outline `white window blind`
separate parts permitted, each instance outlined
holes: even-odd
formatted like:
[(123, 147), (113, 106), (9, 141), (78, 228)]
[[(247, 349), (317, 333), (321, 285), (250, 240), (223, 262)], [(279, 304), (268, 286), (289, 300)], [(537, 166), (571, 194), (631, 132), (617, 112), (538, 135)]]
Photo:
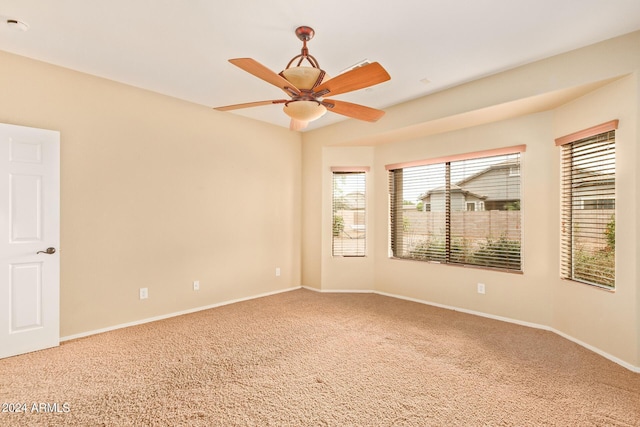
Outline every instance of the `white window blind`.
[(521, 272), (521, 199), (520, 152), (525, 150), (523, 145), (505, 154), (484, 156), (479, 153), (456, 160), (433, 163), (426, 161), (421, 165), (390, 169), (390, 190), (391, 248), (393, 257), (462, 265), (479, 266)]
[(562, 145), (562, 232), (561, 273), (563, 278), (612, 289), (615, 284), (615, 129)]
[(344, 168), (334, 168), (333, 173), (332, 214), (332, 256), (361, 257), (366, 256), (366, 171), (343, 171)]

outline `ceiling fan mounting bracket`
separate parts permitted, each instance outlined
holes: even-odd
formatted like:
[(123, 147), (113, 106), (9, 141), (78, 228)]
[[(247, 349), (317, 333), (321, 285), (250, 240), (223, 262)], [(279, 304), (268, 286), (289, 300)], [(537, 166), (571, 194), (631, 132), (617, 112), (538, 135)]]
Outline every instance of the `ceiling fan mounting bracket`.
[(295, 31), (296, 36), (302, 41), (305, 42), (310, 40), (314, 37), (315, 33), (313, 29), (313, 28), (306, 26), (299, 26)]

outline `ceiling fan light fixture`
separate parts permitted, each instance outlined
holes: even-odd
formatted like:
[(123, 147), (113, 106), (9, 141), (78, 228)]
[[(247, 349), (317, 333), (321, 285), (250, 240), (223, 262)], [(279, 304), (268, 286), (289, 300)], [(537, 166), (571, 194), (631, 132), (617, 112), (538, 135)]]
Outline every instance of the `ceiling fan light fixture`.
[(290, 117), (299, 121), (309, 122), (317, 119), (323, 116), (327, 111), (326, 107), (315, 101), (295, 101), (289, 102), (284, 106), (283, 111)]
[(319, 82), (318, 79), (323, 71), (318, 68), (302, 66), (288, 68), (282, 71), (283, 77), (297, 88), (303, 90), (310, 90), (325, 79), (323, 75)]

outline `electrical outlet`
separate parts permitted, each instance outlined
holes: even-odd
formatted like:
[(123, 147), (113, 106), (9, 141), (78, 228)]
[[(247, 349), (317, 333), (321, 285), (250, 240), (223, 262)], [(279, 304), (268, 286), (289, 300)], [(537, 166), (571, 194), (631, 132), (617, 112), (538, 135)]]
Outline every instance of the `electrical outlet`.
[(477, 292), (480, 294), (485, 294), (485, 284), (483, 283), (477, 283)]
[(193, 281), (193, 289), (194, 291), (198, 291), (200, 288), (200, 282), (198, 281)]
[(278, 266), (275, 270), (275, 274), (277, 277), (281, 275), (281, 270)]
[(142, 301), (142, 299), (147, 299), (148, 297), (148, 288), (140, 288), (139, 293), (139, 297)]

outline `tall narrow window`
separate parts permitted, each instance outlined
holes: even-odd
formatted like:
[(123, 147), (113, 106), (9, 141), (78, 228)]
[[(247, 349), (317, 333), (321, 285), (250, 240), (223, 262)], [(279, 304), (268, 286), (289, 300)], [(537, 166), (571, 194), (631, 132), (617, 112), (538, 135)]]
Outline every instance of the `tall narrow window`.
[[(609, 122), (610, 129), (590, 136), (588, 130), (577, 134), (577, 137), (589, 135), (575, 141), (570, 138), (560, 139), (555, 142), (562, 147), (562, 231), (561, 273), (563, 278), (611, 289), (615, 287), (615, 131), (617, 126), (616, 122)], [(596, 131), (604, 129), (596, 126)]]
[(393, 257), (451, 264), (480, 266), (506, 270), (521, 271), (521, 197), (520, 154), (526, 147), (518, 146), (444, 158), (387, 166), (390, 173), (391, 225), (391, 246)]
[(366, 170), (362, 168), (354, 168), (357, 170), (342, 170), (346, 168), (333, 168), (332, 213), (332, 256), (343, 256), (362, 257), (366, 255)]

